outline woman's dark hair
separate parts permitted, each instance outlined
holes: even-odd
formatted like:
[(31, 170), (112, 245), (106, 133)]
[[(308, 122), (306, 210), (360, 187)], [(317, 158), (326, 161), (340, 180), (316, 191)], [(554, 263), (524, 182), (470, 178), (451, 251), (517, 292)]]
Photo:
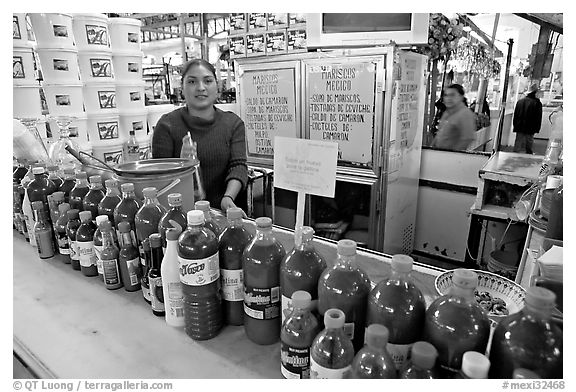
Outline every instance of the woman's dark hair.
[(457, 91), (463, 98), (463, 101), (466, 106), (468, 106), (467, 98), (465, 96), (465, 92), (463, 86), (459, 84), (453, 83), (455, 84), (451, 84), (446, 88), (449, 89), (453, 89)]
[(214, 66), (207, 61), (203, 59), (197, 58), (199, 59), (194, 59), (190, 60), (183, 65), (181, 77), (183, 79), (187, 72), (194, 66), (202, 66), (209, 70), (213, 75), (215, 79), (216, 77), (216, 71)]

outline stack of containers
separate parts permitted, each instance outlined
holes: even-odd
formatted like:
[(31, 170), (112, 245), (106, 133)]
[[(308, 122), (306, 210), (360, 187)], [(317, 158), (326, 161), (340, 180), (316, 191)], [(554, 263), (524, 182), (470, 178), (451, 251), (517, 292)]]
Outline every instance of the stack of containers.
[(136, 18), (109, 18), (110, 41), (112, 52), (112, 58), (116, 81), (117, 103), (119, 114), (119, 132), (122, 139), (128, 140), (130, 131), (134, 130), (141, 152), (146, 148), (148, 143), (147, 133), (147, 115), (144, 96), (145, 84), (142, 74), (142, 61), (143, 57), (140, 34), (141, 21)]
[(119, 112), (117, 106), (117, 96), (111, 50), (109, 40), (108, 17), (103, 14), (74, 14), (72, 24), (78, 50), (78, 57), (86, 110), (88, 131), (88, 135), (92, 145), (93, 155), (111, 165), (122, 163), (124, 139), (119, 136)]

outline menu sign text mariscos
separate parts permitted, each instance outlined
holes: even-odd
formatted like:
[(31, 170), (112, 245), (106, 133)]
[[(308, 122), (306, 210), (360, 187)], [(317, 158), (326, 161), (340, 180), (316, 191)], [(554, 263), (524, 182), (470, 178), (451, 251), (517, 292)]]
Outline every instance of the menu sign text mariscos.
[(240, 78), (242, 96), (240, 104), (242, 117), (245, 124), (248, 153), (263, 156), (270, 156), (274, 155), (273, 142), (275, 136), (290, 137), (298, 137), (298, 130), (296, 114), (295, 80), (294, 69), (276, 69), (272, 70), (255, 70), (245, 71)]
[(372, 164), (372, 142), (374, 131), (375, 117), (374, 113), (376, 81), (376, 65), (372, 62), (353, 63), (322, 65), (309, 65), (307, 73), (308, 87), (306, 96), (308, 108), (310, 139), (338, 142), (338, 160), (366, 165)]

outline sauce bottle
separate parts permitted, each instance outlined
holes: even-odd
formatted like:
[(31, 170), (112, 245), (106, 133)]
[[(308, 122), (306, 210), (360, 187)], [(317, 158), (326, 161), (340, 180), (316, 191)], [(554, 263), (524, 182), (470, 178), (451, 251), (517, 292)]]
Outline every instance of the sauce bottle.
[(267, 217), (256, 218), (256, 235), (243, 252), (242, 259), (244, 283), (244, 323), (245, 331), (249, 339), (258, 344), (264, 345), (273, 344), (279, 340), (281, 323), (280, 310), (280, 265), (286, 253), (281, 243), (277, 241), (272, 232), (272, 220)]
[[(109, 221), (107, 215), (98, 215), (96, 218), (96, 226), (97, 228), (94, 234), (93, 240), (94, 246), (94, 250), (97, 260), (97, 269), (99, 277), (103, 280), (103, 275), (101, 253), (103, 248), (101, 224), (106, 221)], [(114, 241), (116, 244), (115, 233), (114, 231), (112, 232)]]
[(187, 225), (187, 219), (182, 207), (182, 195), (179, 193), (170, 193), (167, 198), (170, 209), (163, 215), (159, 222), (158, 227), (158, 231), (161, 235), (164, 251), (166, 247), (166, 232), (168, 228), (174, 228), (170, 220), (174, 221), (180, 225), (181, 231), (185, 229)]
[(434, 368), (438, 354), (437, 350), (429, 342), (419, 341), (412, 345), (410, 359), (406, 364), (405, 368), (401, 371), (399, 379), (434, 379), (439, 378), (434, 369)]
[(227, 209), (227, 218), (231, 223), (221, 234), (219, 240), (219, 258), (223, 305), (224, 319), (225, 324), (232, 325), (243, 325), (244, 321), (244, 291), (242, 261), (242, 253), (247, 246), (252, 240), (253, 236), (244, 228), (242, 218), (242, 209), (235, 207)]
[(462, 359), (462, 364), (460, 372), (456, 374), (454, 378), (461, 379), (487, 379), (488, 377), (489, 369), (491, 365), (490, 360), (484, 355), (478, 352), (474, 351), (468, 351), (463, 354)]
[(114, 242), (112, 226), (109, 221), (105, 221), (101, 225), (103, 248), (101, 253), (103, 277), (105, 286), (107, 289), (112, 290), (118, 289), (123, 286), (120, 275), (119, 267), (118, 263), (119, 251)]
[(113, 227), (115, 227), (114, 216), (114, 210), (121, 200), (120, 194), (118, 188), (118, 182), (113, 179), (108, 179), (105, 181), (106, 193), (103, 199), (99, 202), (98, 207), (98, 215), (106, 215), (111, 223)]
[(118, 229), (119, 222), (125, 221), (129, 222), (131, 226), (131, 234), (134, 242), (136, 241), (135, 226), (134, 220), (136, 214), (142, 205), (141, 201), (136, 198), (134, 190), (134, 183), (125, 183), (121, 185), (122, 195), (122, 199), (117, 205), (114, 210), (113, 217), (114, 224), (117, 232), (119, 241), (120, 241), (120, 237)]
[(90, 277), (98, 275), (97, 266), (97, 257), (94, 251), (93, 237), (96, 230), (96, 226), (92, 220), (92, 215), (90, 211), (83, 211), (79, 213), (81, 224), (78, 229), (76, 235), (76, 241), (80, 264), (81, 272), (86, 276)]
[(64, 193), (60, 191), (56, 191), (47, 197), (49, 206), (50, 220), (54, 227), (59, 216), (59, 205), (64, 203)]
[(348, 239), (338, 241), (338, 257), (335, 265), (326, 269), (319, 278), (318, 287), (319, 310), (320, 314), (331, 308), (341, 309), (346, 315), (344, 330), (353, 343), (356, 352), (360, 350), (364, 343), (367, 298), (371, 290), (370, 280), (367, 275), (356, 263), (356, 242)]
[(36, 201), (41, 201), (44, 205), (45, 211), (49, 212), (49, 206), (47, 196), (57, 191), (57, 189), (53, 182), (50, 180), (48, 178), (43, 167), (35, 167), (32, 171), (34, 175), (34, 179), (29, 183), (28, 188), (28, 196), (31, 204)]
[(292, 310), (290, 298), (295, 291), (302, 290), (311, 294), (312, 300), (311, 309), (317, 310), (318, 288), (318, 281), (322, 273), (326, 268), (326, 264), (322, 257), (315, 249), (313, 243), (314, 229), (305, 225), (302, 229), (302, 243), (294, 247), (286, 256), (281, 263), (280, 272), (280, 283), (282, 298), (281, 309), (282, 323), (286, 319)]
[(20, 192), (20, 185), (13, 183), (13, 208), (14, 224), (16, 229), (20, 234), (24, 234), (23, 226), (25, 225), (23, 217), (22, 208), (22, 198)]
[(388, 350), (395, 362), (397, 371), (403, 369), (413, 343), (420, 340), (423, 331), (426, 307), (424, 297), (421, 292), (414, 284), (410, 276), (414, 260), (408, 255), (392, 255), (391, 272), (389, 277), (378, 283), (370, 293), (368, 297), (367, 324), (381, 324), (388, 328), (389, 334)]
[(66, 203), (69, 203), (69, 194), (74, 187), (75, 187), (76, 179), (73, 169), (65, 169), (64, 172), (64, 179), (58, 190), (64, 192), (64, 199)]
[(439, 354), (438, 361), (446, 376), (456, 373), (460, 370), (462, 363), (462, 355), (468, 351), (485, 352), (490, 334), (490, 322), (486, 313), (475, 301), (474, 290), (477, 285), (477, 274), (471, 270), (463, 269), (455, 269), (452, 280), (453, 285), (448, 295), (441, 296), (434, 301), (426, 311), (424, 333), (424, 339), (434, 345)]
[(28, 195), (28, 188), (30, 181), (26, 176), (21, 183), (23, 187), (25, 192), (23, 200), (22, 207), (23, 217), (27, 232), (29, 236), (30, 245), (34, 247), (37, 246), (34, 234), (34, 223), (35, 225), (34, 215)]
[(183, 230), (176, 228), (169, 228), (166, 233), (167, 239), (167, 245), (161, 267), (161, 274), (163, 286), (163, 295), (165, 306), (165, 315), (167, 324), (174, 327), (181, 327), (185, 326), (182, 284), (180, 281), (180, 277), (178, 253), (178, 239)]
[(311, 294), (305, 291), (295, 291), (290, 298), (294, 309), (284, 322), (281, 329), (281, 372), (284, 378), (291, 379), (310, 379), (310, 349), (316, 336), (320, 333), (321, 328), (315, 316), (311, 313), (309, 309), (311, 305)]
[(344, 331), (345, 317), (344, 313), (339, 309), (329, 309), (324, 312), (324, 321), (325, 329), (321, 333), (317, 335), (312, 344), (310, 356), (310, 379), (340, 379), (345, 378), (349, 375), (354, 357), (354, 348), (351, 341)]
[(79, 211), (83, 211), (83, 200), (86, 195), (89, 191), (89, 187), (87, 179), (87, 174), (84, 172), (79, 172), (76, 176), (76, 182), (74, 188), (70, 191), (69, 196), (69, 203), (72, 209), (78, 209)]
[(142, 241), (142, 245), (145, 257), (143, 265), (141, 265), (142, 270), (141, 287), (144, 299), (150, 306), (151, 304), (150, 289), (148, 277), (148, 273), (151, 266), (151, 252), (149, 238), (147, 238)]
[(52, 226), (49, 222), (48, 214), (44, 207), (43, 203), (40, 201), (34, 201), (32, 204), (32, 208), (35, 214), (36, 220), (33, 231), (37, 245), (37, 249), (40, 259), (46, 259), (54, 257), (54, 247)]
[(74, 270), (81, 270), (79, 259), (78, 246), (77, 248), (76, 237), (77, 231), (81, 224), (79, 217), (79, 211), (76, 209), (71, 209), (67, 211), (68, 218), (68, 222), (66, 226), (66, 230), (68, 238), (70, 249), (70, 253), (71, 265)]
[(129, 223), (125, 221), (119, 223), (119, 232), (122, 237), (121, 241), (122, 245), (119, 254), (119, 266), (121, 277), (125, 290), (130, 292), (140, 290), (141, 273), (139, 252), (136, 246), (133, 242), (130, 232), (131, 228)]
[(49, 179), (53, 182), (57, 189), (59, 189), (63, 182), (63, 179), (58, 175), (58, 171), (59, 169), (57, 165), (51, 165), (47, 167), (48, 176), (48, 180)]
[(165, 317), (165, 309), (163, 293), (163, 284), (161, 274), (161, 267), (163, 256), (161, 240), (159, 233), (154, 233), (149, 236), (151, 251), (151, 267), (148, 273), (148, 277), (150, 288), (151, 305), (153, 314), (159, 317)]
[(370, 324), (366, 330), (366, 344), (356, 355), (352, 363), (351, 372), (351, 378), (364, 379), (388, 379), (397, 378), (396, 364), (387, 350), (388, 339), (389, 335), (388, 328), (379, 324)]
[(144, 256), (143, 250), (141, 243), (144, 238), (148, 238), (152, 233), (158, 233), (159, 223), (162, 217), (166, 212), (165, 208), (160, 204), (157, 198), (157, 191), (155, 187), (147, 187), (143, 189), (144, 203), (138, 210), (134, 217), (134, 223), (136, 235), (136, 238), (139, 250), (141, 263), (143, 262)]
[(219, 289), (219, 276), (218, 241), (214, 233), (204, 227), (204, 215), (202, 211), (192, 210), (187, 213), (188, 226), (178, 239), (178, 252), (180, 277), (184, 299), (185, 332), (194, 340), (206, 340), (215, 337), (219, 332), (222, 326), (222, 312), (221, 297)]
[(492, 364), (490, 371), (490, 378), (511, 378), (515, 368), (524, 368), (536, 372), (540, 377), (545, 379), (562, 378), (563, 358), (563, 332), (552, 321), (551, 316), (555, 306), (556, 296), (552, 291), (542, 287), (528, 287), (526, 294), (524, 308), (518, 312), (508, 316), (499, 322), (494, 332), (490, 352), (490, 360)]
[(63, 203), (59, 205), (59, 216), (56, 222), (55, 228), (57, 241), (60, 254), (64, 256), (62, 260), (66, 264), (70, 264), (70, 246), (67, 233), (66, 228), (68, 221), (68, 215), (67, 213), (70, 209), (70, 205), (67, 203)]
[(213, 219), (210, 209), (210, 205), (209, 201), (204, 200), (200, 200), (195, 202), (195, 209), (204, 212), (205, 222), (204, 227), (212, 231), (218, 238), (222, 232), (219, 227)]
[(97, 175), (89, 177), (89, 191), (85, 196), (83, 200), (83, 210), (91, 212), (94, 219), (99, 215), (98, 207), (100, 202), (105, 196), (102, 185), (101, 176)]

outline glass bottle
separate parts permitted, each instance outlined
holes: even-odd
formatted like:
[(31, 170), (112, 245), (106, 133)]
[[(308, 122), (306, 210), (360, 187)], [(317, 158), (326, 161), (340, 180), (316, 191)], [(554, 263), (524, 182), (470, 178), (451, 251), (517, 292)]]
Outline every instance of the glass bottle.
[(421, 339), (424, 325), (426, 306), (423, 294), (415, 285), (410, 276), (413, 265), (413, 260), (409, 255), (392, 255), (390, 276), (378, 283), (368, 296), (367, 325), (374, 324), (380, 324), (386, 326), (389, 332), (388, 350), (395, 362), (398, 372), (403, 368), (408, 357), (412, 344)]
[(438, 361), (444, 372), (448, 376), (459, 371), (462, 364), (462, 355), (468, 351), (485, 352), (490, 334), (490, 322), (486, 313), (475, 300), (474, 291), (477, 285), (478, 278), (475, 272), (465, 269), (456, 269), (453, 274), (452, 285), (449, 294), (437, 298), (426, 311), (424, 333), (424, 339), (434, 345), (439, 354)]
[(139, 145), (136, 139), (135, 135), (135, 131), (133, 129), (129, 131), (129, 137), (124, 146), (125, 150), (125, 157), (124, 162), (132, 162), (140, 160), (140, 152)]
[(438, 376), (434, 368), (438, 354), (438, 353), (432, 344), (422, 341), (418, 341), (412, 345), (411, 352), (411, 357), (402, 371), (399, 378), (404, 379), (436, 379)]
[(170, 209), (163, 215), (159, 222), (158, 227), (158, 231), (161, 235), (164, 251), (166, 247), (166, 232), (168, 228), (174, 228), (170, 221), (176, 222), (180, 227), (181, 231), (185, 230), (187, 223), (187, 219), (182, 207), (182, 195), (179, 193), (170, 193), (167, 198)]
[(64, 192), (64, 199), (66, 203), (69, 203), (69, 195), (72, 190), (75, 186), (76, 182), (76, 177), (73, 169), (67, 169), (65, 170), (64, 171), (64, 179), (62, 183), (59, 188), (59, 192), (60, 191)]
[(105, 181), (106, 193), (103, 199), (99, 202), (98, 207), (98, 215), (106, 215), (114, 228), (114, 224), (115, 226), (114, 217), (114, 210), (121, 200), (120, 193), (118, 189), (118, 182), (114, 179), (108, 179)]
[(286, 253), (280, 242), (276, 240), (272, 230), (272, 220), (267, 217), (258, 217), (256, 221), (256, 234), (243, 253), (242, 258), (244, 285), (244, 325), (246, 333), (249, 339), (258, 344), (264, 345), (273, 344), (279, 340), (281, 323), (280, 310), (280, 265)]
[(121, 279), (118, 262), (119, 251), (114, 242), (112, 232), (113, 232), (111, 223), (108, 221), (104, 221), (101, 225), (103, 248), (101, 253), (103, 277), (105, 286), (107, 289), (112, 290), (118, 289), (123, 286)]
[(76, 183), (74, 187), (69, 194), (69, 203), (72, 209), (78, 209), (79, 211), (83, 211), (83, 200), (86, 195), (89, 191), (89, 187), (87, 179), (87, 174), (84, 172), (80, 172), (76, 174)]
[(210, 209), (210, 205), (209, 201), (204, 200), (200, 200), (195, 202), (195, 209), (204, 212), (205, 222), (204, 227), (212, 231), (218, 238), (221, 233), (220, 229), (213, 219)]
[(58, 116), (54, 118), (59, 128), (59, 139), (49, 147), (49, 156), (52, 162), (64, 169), (74, 169), (78, 162), (66, 149), (67, 146), (75, 151), (79, 151), (78, 145), (70, 139), (70, 135), (69, 126), (74, 119), (73, 117), (67, 116)]
[(397, 378), (396, 364), (387, 350), (388, 339), (389, 335), (388, 328), (379, 324), (370, 324), (366, 330), (366, 344), (356, 355), (352, 363), (351, 372), (351, 378), (366, 379), (388, 379)]
[(49, 179), (53, 182), (57, 189), (59, 189), (63, 182), (63, 180), (58, 174), (59, 169), (57, 165), (51, 165), (47, 167), (48, 175), (48, 179)]
[(463, 354), (462, 359), (462, 363), (460, 372), (454, 378), (463, 379), (487, 379), (490, 366), (491, 366), (490, 360), (484, 355), (478, 352), (474, 351), (468, 351)]
[(308, 226), (302, 227), (302, 241), (291, 250), (282, 261), (280, 269), (280, 279), (282, 310), (281, 309), (282, 323), (286, 319), (292, 310), (290, 298), (295, 291), (302, 290), (311, 294), (312, 298), (311, 310), (317, 311), (318, 303), (318, 281), (322, 273), (326, 268), (326, 264), (323, 258), (315, 249), (313, 243), (314, 230)]
[(228, 325), (243, 325), (244, 321), (244, 292), (242, 262), (242, 254), (244, 250), (251, 241), (253, 237), (246, 229), (243, 224), (242, 217), (242, 209), (235, 207), (227, 209), (227, 217), (231, 224), (221, 233), (219, 240), (219, 259), (223, 302), (224, 322)]
[(154, 233), (149, 236), (151, 252), (151, 267), (148, 273), (148, 277), (150, 288), (150, 292), (152, 311), (155, 316), (161, 317), (165, 317), (165, 308), (163, 294), (163, 284), (161, 274), (161, 267), (163, 256), (161, 240), (159, 233)]
[(167, 239), (167, 245), (161, 267), (161, 272), (163, 287), (163, 295), (165, 306), (165, 315), (167, 324), (174, 327), (181, 327), (185, 326), (184, 314), (183, 293), (182, 284), (180, 281), (180, 273), (178, 253), (178, 241), (179, 237), (182, 232), (181, 228), (169, 228), (166, 233)]
[(284, 322), (281, 329), (281, 372), (284, 378), (291, 379), (310, 379), (310, 349), (316, 336), (320, 333), (321, 328), (315, 316), (310, 311), (312, 298), (309, 292), (303, 291), (295, 291), (290, 298), (294, 309)]
[(317, 335), (312, 344), (310, 355), (310, 379), (340, 379), (348, 377), (351, 370), (351, 365), (354, 358), (354, 348), (352, 342), (344, 332), (345, 314), (339, 309), (329, 309), (324, 312), (324, 322), (325, 328), (321, 333)]
[(32, 208), (35, 214), (35, 220), (34, 231), (33, 231), (37, 245), (37, 249), (40, 259), (46, 259), (54, 257), (54, 247), (52, 226), (49, 221), (48, 214), (45, 209), (43, 203), (40, 201), (34, 201), (32, 204)]
[(35, 222), (30, 200), (28, 196), (28, 186), (31, 180), (26, 177), (22, 180), (22, 185), (24, 189), (24, 194), (22, 206), (23, 217), (27, 232), (29, 236), (29, 241), (31, 246), (36, 247), (37, 245), (35, 240), (34, 231), (34, 226)]
[(54, 227), (59, 216), (59, 205), (64, 203), (64, 193), (60, 191), (57, 191), (47, 197), (49, 206), (50, 219)]
[(74, 270), (81, 270), (80, 266), (78, 250), (76, 242), (76, 237), (77, 231), (81, 224), (79, 217), (79, 211), (76, 209), (71, 209), (67, 211), (68, 218), (68, 222), (66, 226), (66, 230), (68, 238), (70, 249), (70, 255), (71, 265)]
[(98, 275), (97, 266), (97, 258), (94, 249), (93, 237), (96, 230), (96, 226), (92, 219), (92, 213), (89, 211), (83, 211), (79, 213), (81, 224), (78, 229), (76, 235), (76, 241), (80, 262), (80, 268), (83, 275), (90, 277)]
[(362, 348), (364, 344), (365, 325), (367, 301), (371, 288), (370, 280), (367, 275), (356, 263), (356, 242), (347, 239), (338, 241), (338, 257), (335, 265), (326, 269), (319, 278), (318, 288), (319, 310), (320, 314), (331, 308), (341, 309), (347, 315), (344, 330), (352, 341), (356, 352)]
[[(118, 235), (118, 226), (120, 222), (125, 221), (129, 222), (131, 225), (131, 234), (133, 238), (133, 242), (136, 242), (135, 226), (134, 219), (136, 214), (142, 205), (141, 201), (135, 197), (134, 183), (125, 183), (121, 185), (122, 196), (121, 200), (114, 209), (113, 221)], [(117, 239), (121, 239), (119, 235)]]
[(70, 264), (70, 246), (66, 229), (68, 221), (68, 216), (67, 212), (71, 209), (69, 203), (63, 203), (58, 206), (59, 210), (59, 216), (56, 222), (55, 226), (56, 236), (58, 244), (58, 249), (60, 254), (64, 256), (62, 261), (66, 264)]
[(157, 198), (157, 191), (155, 187), (147, 187), (143, 189), (144, 203), (138, 210), (134, 217), (134, 223), (137, 243), (139, 250), (141, 263), (143, 262), (144, 256), (143, 249), (141, 243), (144, 238), (148, 238), (152, 233), (158, 233), (160, 220), (166, 212), (166, 210), (159, 202)]
[(119, 254), (119, 265), (121, 277), (125, 290), (130, 292), (140, 290), (141, 271), (139, 253), (138, 249), (132, 240), (130, 232), (131, 228), (129, 223), (125, 221), (119, 223), (119, 232), (122, 237), (121, 241), (122, 245)]
[(540, 377), (545, 379), (562, 378), (563, 360), (563, 333), (557, 325), (552, 322), (552, 313), (555, 307), (556, 295), (551, 291), (542, 287), (529, 287), (526, 293), (524, 309), (506, 317), (500, 321), (495, 329), (490, 350), (490, 360), (492, 364), (490, 371), (490, 378), (511, 378), (515, 368), (524, 368), (536, 372)]
[(105, 196), (102, 185), (101, 176), (97, 175), (89, 177), (89, 190), (86, 194), (83, 200), (83, 207), (84, 211), (90, 211), (94, 220), (99, 214), (98, 207), (100, 202)]
[(24, 230), (23, 228), (24, 222), (22, 210), (22, 198), (19, 189), (20, 185), (13, 183), (13, 211), (14, 227), (20, 234), (24, 234)]
[(206, 194), (204, 188), (202, 178), (202, 173), (199, 161), (196, 154), (196, 148), (195, 144), (190, 137), (185, 137), (183, 141), (183, 146), (188, 145), (189, 146), (188, 150), (191, 153), (187, 156), (181, 156), (181, 158), (186, 158), (196, 163), (195, 168), (193, 180), (194, 194), (194, 201), (206, 199)]
[[(97, 269), (99, 277), (103, 280), (103, 274), (101, 253), (103, 249), (102, 234), (102, 223), (108, 221), (108, 217), (105, 215), (98, 215), (96, 218), (96, 226), (97, 228), (94, 234), (93, 240), (94, 246), (94, 250), (97, 260)], [(115, 232), (113, 230), (113, 238)]]
[(145, 258), (144, 259), (144, 264), (141, 265), (142, 271), (141, 287), (143, 296), (146, 302), (151, 305), (150, 289), (148, 277), (148, 273), (151, 266), (151, 250), (149, 240), (149, 238), (147, 238), (142, 241), (142, 245), (144, 253)]
[(50, 180), (48, 178), (43, 167), (37, 167), (33, 169), (34, 179), (29, 183), (28, 188), (28, 196), (31, 204), (36, 201), (40, 201), (44, 203), (44, 208), (48, 213), (49, 207), (47, 196), (53, 194), (57, 189), (53, 182)]

